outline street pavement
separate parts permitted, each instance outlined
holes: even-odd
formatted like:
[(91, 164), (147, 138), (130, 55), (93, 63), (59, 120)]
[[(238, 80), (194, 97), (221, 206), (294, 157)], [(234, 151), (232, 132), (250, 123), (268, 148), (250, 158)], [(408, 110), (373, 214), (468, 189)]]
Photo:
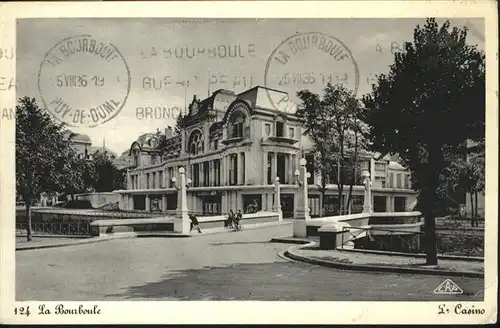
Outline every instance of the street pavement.
[(292, 225), (283, 226), (201, 236), (194, 238), (128, 238), (75, 246), (16, 252), (16, 300), (57, 301), (174, 300), (290, 300), (353, 301), (382, 300), (386, 301), (405, 300), (409, 301), (432, 300), (483, 300), (484, 280), (475, 278), (451, 278), (464, 291), (464, 295), (436, 295), (432, 291), (448, 277), (439, 276), (346, 271), (283, 260), (277, 254), (291, 245), (268, 242), (273, 237), (284, 237), (292, 235)]

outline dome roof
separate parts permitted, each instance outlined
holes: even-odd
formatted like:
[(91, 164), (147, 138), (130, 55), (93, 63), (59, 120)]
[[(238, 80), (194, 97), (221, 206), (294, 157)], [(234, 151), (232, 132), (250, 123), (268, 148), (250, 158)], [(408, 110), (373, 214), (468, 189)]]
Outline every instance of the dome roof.
[(405, 170), (405, 169), (402, 165), (397, 162), (393, 161), (390, 161), (388, 167), (388, 169), (395, 170)]

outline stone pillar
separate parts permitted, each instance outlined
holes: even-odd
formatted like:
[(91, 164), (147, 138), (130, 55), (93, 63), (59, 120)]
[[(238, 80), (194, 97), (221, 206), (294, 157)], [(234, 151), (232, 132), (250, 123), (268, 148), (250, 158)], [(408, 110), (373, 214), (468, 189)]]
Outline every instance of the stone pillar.
[(273, 195), (269, 192), (267, 193), (265, 193), (267, 202), (266, 206), (268, 211), (273, 209), (273, 203), (272, 205), (273, 199)]
[(361, 176), (362, 176), (364, 183), (365, 187), (364, 198), (363, 213), (372, 213), (373, 211), (372, 204), (371, 185), (370, 172), (366, 170), (367, 171), (363, 171)]
[(120, 193), (119, 195), (119, 199), (118, 206), (120, 210), (126, 210), (126, 202), (125, 204), (126, 198), (125, 200), (126, 194)]
[(281, 223), (283, 222), (283, 215), (281, 207), (281, 201), (280, 186), (279, 177), (276, 177), (275, 182), (274, 202), (275, 205), (273, 210), (278, 213), (278, 222)]
[(145, 197), (145, 209), (146, 211), (150, 211), (151, 209), (150, 201), (150, 197), (151, 196), (147, 195)]
[(225, 155), (224, 157), (222, 157), (220, 161), (221, 165), (221, 186), (222, 186), (226, 185), (227, 173), (226, 174), (227, 170), (226, 157)]
[(308, 177), (306, 166), (307, 162), (304, 157), (299, 162), (300, 166), (298, 180), (299, 178), (299, 186), (297, 194), (297, 205), (293, 225), (293, 237), (307, 237), (307, 222), (310, 218), (309, 211), (308, 194), (307, 175)]
[(134, 198), (132, 194), (129, 194), (128, 201), (128, 209), (130, 210), (134, 210)]
[(386, 198), (386, 212), (394, 212), (394, 210), (392, 206), (392, 197), (391, 195), (387, 195)]
[(163, 195), (162, 196), (162, 212), (166, 212), (167, 208), (167, 198), (165, 194)]
[(179, 170), (179, 178), (177, 182), (177, 188), (178, 192), (176, 213), (174, 221), (174, 231), (179, 233), (186, 234), (190, 232), (190, 223), (188, 215), (186, 184), (185, 170), (182, 166)]
[(222, 215), (226, 215), (229, 213), (228, 202), (228, 193), (226, 190), (221, 196), (221, 213)]

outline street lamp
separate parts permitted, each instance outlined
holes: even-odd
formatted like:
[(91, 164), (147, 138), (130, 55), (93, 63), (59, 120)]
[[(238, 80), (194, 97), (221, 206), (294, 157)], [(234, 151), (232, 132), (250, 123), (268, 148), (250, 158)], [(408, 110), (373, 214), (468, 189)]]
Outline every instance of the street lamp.
[[(177, 181), (176, 177), (172, 177), (171, 180), (173, 182), (174, 186), (175, 189), (179, 190), (181, 189), (177, 182)], [(185, 185), (187, 189), (189, 186), (192, 182), (191, 178), (187, 179), (186, 183)], [(185, 169), (182, 167), (180, 168), (179, 169), (179, 173), (182, 175), (186, 174), (185, 173)]]
[[(304, 181), (301, 181), (300, 176), (300, 170), (298, 169), (297, 168), (294, 172), (295, 177), (298, 184), (301, 186), (304, 184)], [(301, 168), (305, 170), (306, 169), (305, 167), (307, 163), (306, 159), (305, 158), (301, 158), (299, 161)], [(307, 180), (308, 179), (311, 177), (311, 173), (310, 172), (306, 172), (305, 176)]]

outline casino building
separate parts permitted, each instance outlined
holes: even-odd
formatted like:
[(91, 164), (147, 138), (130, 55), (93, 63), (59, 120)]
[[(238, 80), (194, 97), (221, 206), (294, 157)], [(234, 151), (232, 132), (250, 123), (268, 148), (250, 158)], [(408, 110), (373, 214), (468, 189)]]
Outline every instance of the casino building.
[[(178, 178), (179, 167), (185, 167), (187, 181), (188, 210), (203, 215), (219, 215), (240, 209), (245, 213), (252, 207), (272, 211), (276, 177), (279, 177), (283, 217), (293, 217), (298, 183), (294, 173), (299, 167), (299, 159), (306, 157), (308, 171), (312, 174), (309, 180), (309, 198), (310, 212), (313, 217), (320, 214), (320, 177), (314, 173), (313, 156), (309, 154), (312, 144), (308, 137), (303, 135), (304, 129), (300, 119), (295, 115), (276, 108), (279, 101), (287, 95), (283, 92), (258, 86), (238, 94), (224, 89), (215, 91), (211, 96), (203, 100), (193, 99), (183, 122), (183, 129), (176, 134), (170, 126), (163, 132), (143, 134), (129, 147), (133, 165), (127, 172), (127, 190), (118, 191), (122, 196), (121, 209), (171, 212), (177, 208), (177, 192), (173, 178)], [(410, 185), (410, 173), (399, 164), (388, 157), (377, 161), (371, 153), (363, 156), (364, 169), (371, 170), (373, 205), (375, 211), (406, 211), (414, 203), (416, 196)], [(336, 185), (328, 184), (324, 204), (325, 216), (338, 214), (337, 201), (338, 193)], [(362, 212), (364, 189), (360, 179), (353, 188), (353, 199), (351, 213)], [(345, 186), (345, 197), (350, 187)]]

